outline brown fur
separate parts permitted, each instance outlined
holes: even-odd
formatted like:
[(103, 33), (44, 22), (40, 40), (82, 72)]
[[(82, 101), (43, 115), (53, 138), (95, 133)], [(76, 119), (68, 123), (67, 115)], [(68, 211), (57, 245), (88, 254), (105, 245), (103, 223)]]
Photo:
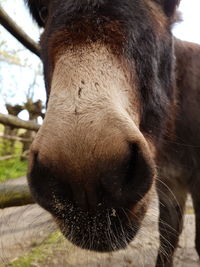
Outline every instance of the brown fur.
[[(157, 266), (171, 266), (173, 254), (178, 244), (179, 235), (182, 231), (184, 210), (187, 193), (191, 193), (196, 215), (196, 249), (200, 256), (200, 226), (199, 222), (200, 214), (200, 200), (198, 191), (200, 187), (200, 119), (199, 115), (200, 91), (200, 45), (182, 41), (175, 39), (176, 70), (177, 92), (176, 96), (177, 106), (175, 117), (175, 125), (173, 138), (166, 138), (164, 148), (159, 152), (158, 156), (160, 179), (158, 182), (158, 192), (160, 199), (160, 218), (161, 246), (158, 258)], [(163, 255), (163, 250), (166, 252), (167, 256)]]
[(149, 15), (152, 19), (154, 26), (159, 34), (162, 35), (166, 33), (166, 27), (169, 23), (169, 22), (164, 13), (161, 7), (157, 5), (153, 2), (149, 0), (146, 0), (144, 1), (148, 8), (149, 14)]

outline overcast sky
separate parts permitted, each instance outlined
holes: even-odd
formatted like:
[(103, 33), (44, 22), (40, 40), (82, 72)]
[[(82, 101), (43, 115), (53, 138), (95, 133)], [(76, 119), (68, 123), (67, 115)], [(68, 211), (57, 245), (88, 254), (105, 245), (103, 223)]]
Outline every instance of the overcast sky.
[[(27, 88), (30, 83), (33, 79), (33, 73), (32, 69), (37, 67), (40, 62), (38, 58), (29, 52), (25, 49), (8, 33), (0, 26), (1, 38), (8, 41), (8, 48), (13, 49), (19, 48), (23, 50), (20, 54), (20, 57), (28, 60), (28, 63), (33, 66), (27, 69), (20, 67), (11, 66), (7, 64), (0, 62), (1, 77), (3, 77), (2, 85), (3, 93), (0, 97), (0, 112), (5, 112), (5, 109), (3, 107), (5, 96), (7, 91), (15, 89), (12, 95), (7, 96), (8, 101), (14, 103), (21, 103), (25, 101)], [(174, 27), (174, 35), (181, 39), (193, 42), (200, 43), (200, 0), (182, 0), (179, 8), (182, 13), (183, 21)], [(40, 33), (36, 25), (32, 21), (23, 3), (23, 0), (6, 0), (3, 4), (4, 8), (15, 21), (36, 41), (38, 41)], [(45, 93), (43, 84), (42, 77), (38, 77), (37, 80), (37, 85), (36, 85), (34, 98), (45, 100)]]

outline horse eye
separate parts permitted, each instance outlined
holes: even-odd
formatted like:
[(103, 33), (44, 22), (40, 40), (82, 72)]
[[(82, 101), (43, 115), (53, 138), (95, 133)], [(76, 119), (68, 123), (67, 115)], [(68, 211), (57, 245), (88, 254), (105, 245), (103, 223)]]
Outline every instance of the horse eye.
[(42, 6), (39, 11), (39, 14), (40, 18), (43, 23), (46, 23), (48, 16), (48, 8), (46, 6)]

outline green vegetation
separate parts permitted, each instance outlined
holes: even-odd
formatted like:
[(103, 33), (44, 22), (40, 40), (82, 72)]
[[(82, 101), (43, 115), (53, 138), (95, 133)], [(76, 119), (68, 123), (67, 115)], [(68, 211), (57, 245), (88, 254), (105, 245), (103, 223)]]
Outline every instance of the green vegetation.
[(17, 178), (23, 176), (25, 176), (27, 171), (27, 163), (26, 161), (22, 161), (18, 158), (13, 158), (15, 159), (11, 159), (3, 161), (0, 162), (0, 182), (7, 181), (5, 180)]
[[(9, 151), (10, 150), (11, 142), (12, 141), (6, 140), (2, 141), (1, 139), (0, 146), (0, 155), (5, 155), (5, 151)], [(17, 141), (14, 144), (13, 155), (19, 155), (21, 153), (22, 149), (22, 143)]]
[[(27, 161), (22, 161), (21, 162), (20, 157), (16, 157), (16, 158), (4, 160), (5, 161), (0, 161), (0, 183), (9, 179), (14, 179), (23, 176), (25, 176), (27, 172)], [(15, 142), (13, 155), (20, 155), (22, 150), (22, 143), (20, 142)], [(5, 146), (8, 145), (9, 147), (9, 141), (4, 142), (6, 141), (2, 139), (0, 141), (0, 156), (3, 156), (5, 151)], [(2, 133), (4, 129), (3, 125), (0, 124), (0, 133)], [(20, 133), (23, 131), (22, 129)]]
[(4, 128), (4, 127), (1, 123), (0, 125), (0, 133), (2, 133)]
[(38, 267), (39, 266), (42, 266), (42, 263), (44, 263), (47, 257), (51, 255), (51, 253), (53, 253), (51, 246), (54, 244), (56, 244), (62, 242), (62, 236), (60, 232), (56, 231), (47, 238), (42, 244), (35, 248), (28, 254), (24, 256), (20, 257), (16, 260), (11, 263), (5, 265), (3, 266), (10, 267), (24, 267), (37, 266), (33, 264), (35, 263), (39, 263)]

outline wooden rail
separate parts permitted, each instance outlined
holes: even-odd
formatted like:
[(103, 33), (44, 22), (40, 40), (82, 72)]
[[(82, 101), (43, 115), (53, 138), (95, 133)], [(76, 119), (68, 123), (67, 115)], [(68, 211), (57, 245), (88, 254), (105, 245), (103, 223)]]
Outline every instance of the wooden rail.
[(6, 30), (10, 32), (19, 42), (32, 52), (39, 57), (40, 57), (40, 50), (38, 44), (33, 41), (17, 24), (13, 21), (3, 9), (0, 5), (0, 24), (2, 24), (2, 26), (6, 28)]
[(17, 136), (3, 135), (5, 134), (0, 133), (0, 138), (8, 140), (17, 141), (26, 143), (24, 142), (27, 142), (28, 143), (33, 141), (33, 139), (28, 138), (24, 138)]
[(0, 158), (0, 162), (3, 161), (16, 158), (22, 158), (20, 157), (25, 158), (28, 156), (29, 151), (26, 151), (21, 154), (15, 155), (11, 155), (1, 156)]
[(16, 117), (17, 116), (7, 115), (0, 113), (0, 123), (16, 128), (21, 128), (34, 131), (38, 131), (41, 125), (40, 125), (36, 123), (35, 122), (22, 120)]

